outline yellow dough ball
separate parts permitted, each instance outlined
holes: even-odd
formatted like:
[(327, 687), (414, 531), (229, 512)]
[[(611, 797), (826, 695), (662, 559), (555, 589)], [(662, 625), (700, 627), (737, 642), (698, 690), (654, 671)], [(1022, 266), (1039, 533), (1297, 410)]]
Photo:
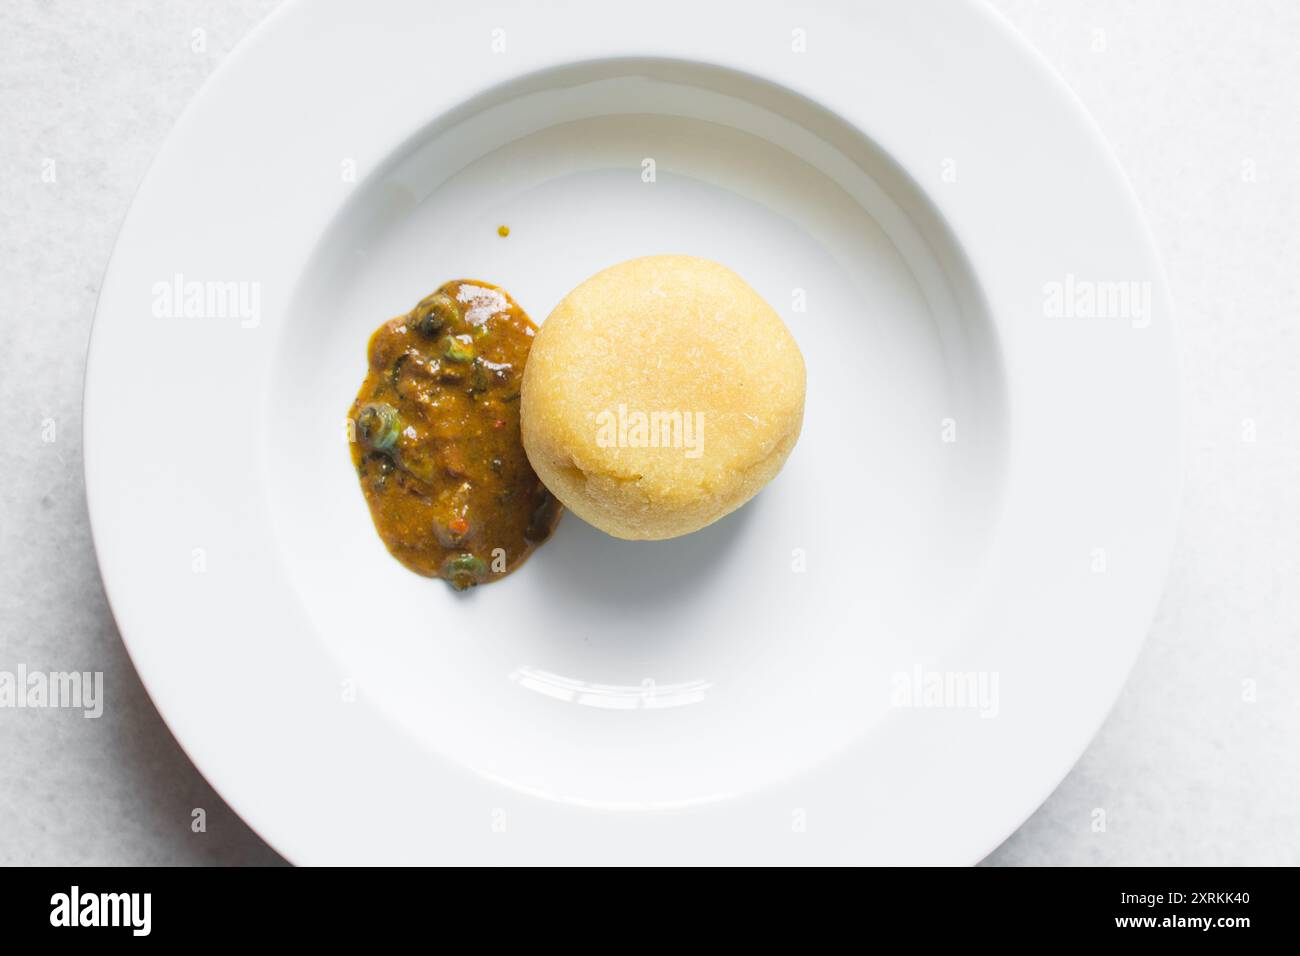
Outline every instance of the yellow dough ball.
[(558, 499), (579, 517), (614, 536), (629, 539), (665, 539), (698, 530), (743, 505), (777, 474), (796, 442), (801, 429), (805, 392), (805, 366), (798, 346), (774, 309), (735, 273), (712, 261), (688, 256), (668, 255), (633, 259), (597, 273), (568, 294), (544, 322), (532, 345), (523, 380), (521, 418), (523, 444), (534, 470)]

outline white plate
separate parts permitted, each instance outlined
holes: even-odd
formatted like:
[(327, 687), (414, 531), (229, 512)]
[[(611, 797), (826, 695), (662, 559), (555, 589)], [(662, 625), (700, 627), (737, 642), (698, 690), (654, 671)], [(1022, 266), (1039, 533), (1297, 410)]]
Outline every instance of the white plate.
[[(545, 8), (330, 0), (286, 5), (230, 58), (179, 122), (142, 187), (117, 243), (94, 325), (85, 394), (86, 482), (101, 569), (123, 637), (156, 705), (197, 766), (247, 822), (293, 862), (975, 862), (1021, 823), (1072, 766), (1108, 710), (1138, 650), (1163, 582), (1179, 487), (1176, 378), (1165, 284), (1135, 203), (1105, 146), (1071, 96), (993, 13), (970, 2), (836, 4), (790, 12), (774, 4), (662, 2), (635, 14), (589, 0)], [(782, 313), (806, 355), (809, 386), (804, 435), (781, 476), (747, 507), (697, 535), (654, 544), (613, 541), (568, 515), (555, 538), (515, 575), (463, 598), (403, 570), (376, 538), (348, 458), (342, 419), (363, 375), (367, 334), (448, 278), (470, 276), (503, 284), (538, 321), (583, 277), (624, 258), (665, 251), (713, 257), (741, 273)], [(179, 283), (213, 294), (189, 313), (165, 291)], [(955, 696), (962, 674), (984, 693), (972, 706)], [(1103, 315), (1078, 315), (1097, 292)], [(949, 697), (923, 693), (947, 677)]]

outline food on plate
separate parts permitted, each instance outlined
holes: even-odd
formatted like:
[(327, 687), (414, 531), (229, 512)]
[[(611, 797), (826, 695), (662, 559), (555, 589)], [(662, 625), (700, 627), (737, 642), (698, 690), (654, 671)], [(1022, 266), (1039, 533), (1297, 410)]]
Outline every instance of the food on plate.
[(800, 434), (805, 397), (805, 368), (800, 349), (774, 309), (734, 272), (713, 261), (681, 255), (660, 255), (626, 261), (588, 278), (561, 301), (538, 331), (523, 376), (521, 418), (523, 443), (533, 468), (560, 501), (581, 518), (612, 535), (627, 539), (664, 539), (698, 530), (746, 503), (778, 473)]
[(447, 282), (408, 312), (383, 324), (369, 340), (368, 373), (349, 414), (352, 457), (376, 529), (390, 553), (409, 569), (423, 575), (444, 578), (457, 590), (496, 580), (518, 567), (552, 532), (561, 509), (530, 466), (521, 444), (519, 417), (521, 378), (537, 327), (503, 289), (484, 282), (459, 280)]

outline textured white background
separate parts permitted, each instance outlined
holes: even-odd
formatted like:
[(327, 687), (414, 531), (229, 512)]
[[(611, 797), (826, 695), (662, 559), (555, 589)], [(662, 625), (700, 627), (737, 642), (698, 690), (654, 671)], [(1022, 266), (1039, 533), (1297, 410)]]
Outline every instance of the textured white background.
[[(1166, 264), (1178, 312), (1186, 390), (1189, 453), (1185, 508), (1171, 579), (1147, 645), (1117, 706), (1088, 752), (1044, 806), (987, 861), (996, 864), (1300, 864), (1300, 272), (1300, 5), (1286, 0), (995, 0), (998, 6), (1065, 77), (1108, 135), (1144, 205)], [(181, 109), (230, 49), (276, 5), (276, 0), (8, 0), (0, 10), (0, 456), (0, 669), (103, 670), (109, 706), (99, 721), (58, 710), (0, 710), (0, 863), (180, 864), (277, 862), (279, 858), (232, 814), (189, 763), (148, 701), (125, 654), (103, 595), (90, 542), (82, 482), (80, 403), (85, 346), (99, 282), (134, 189)], [(191, 833), (191, 810), (207, 809), (207, 833)], [(1106, 809), (1107, 832), (1091, 832), (1092, 809)], [(45, 161), (55, 161), (57, 182), (41, 181)], [(55, 421), (57, 441), (41, 441), (45, 420)], [(193, 50), (194, 30), (205, 30), (206, 50)], [(1255, 702), (1245, 700), (1245, 681), (1255, 681)]]

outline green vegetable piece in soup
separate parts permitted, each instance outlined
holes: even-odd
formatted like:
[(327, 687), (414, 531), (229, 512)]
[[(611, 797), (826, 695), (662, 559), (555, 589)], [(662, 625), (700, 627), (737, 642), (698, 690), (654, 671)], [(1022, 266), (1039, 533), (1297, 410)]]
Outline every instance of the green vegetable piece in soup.
[(485, 576), (487, 572), (487, 565), (482, 559), (472, 554), (467, 553), (452, 558), (448, 560), (445, 571), (445, 577), (456, 590), (464, 590), (479, 583)]
[(357, 435), (362, 444), (375, 451), (389, 453), (395, 448), (404, 427), (400, 413), (393, 406), (386, 403), (374, 403), (364, 406), (356, 418)]
[(428, 297), (417, 306), (415, 326), (422, 334), (432, 337), (449, 327), (455, 328), (461, 317), (459, 306), (453, 297), (444, 292), (440, 291)]
[(468, 363), (474, 359), (474, 349), (472, 344), (454, 336), (448, 335), (442, 339), (442, 351), (445, 358), (449, 361), (455, 363)]

